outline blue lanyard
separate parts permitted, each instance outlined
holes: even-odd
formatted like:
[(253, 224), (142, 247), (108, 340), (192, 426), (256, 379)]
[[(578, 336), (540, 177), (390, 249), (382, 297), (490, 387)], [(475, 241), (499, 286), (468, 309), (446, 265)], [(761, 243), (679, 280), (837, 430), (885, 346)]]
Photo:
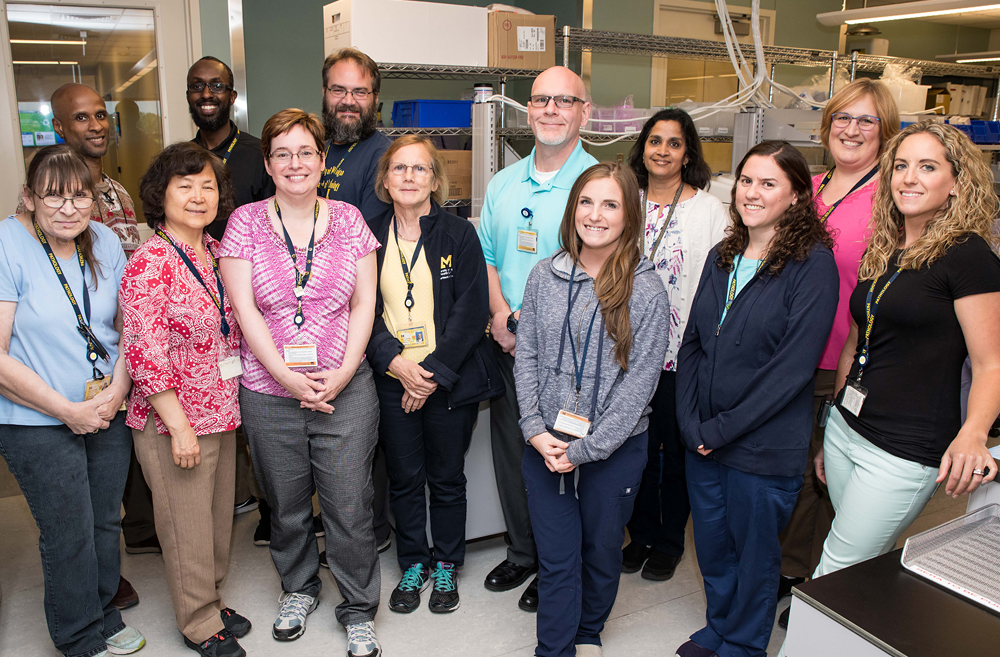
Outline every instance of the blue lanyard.
[(224, 304), (224, 290), (217, 261), (210, 249), (206, 247), (207, 254), (215, 275), (218, 293), (218, 299), (213, 295), (200, 273), (189, 258), (180, 247), (176, 245), (163, 229), (157, 229), (156, 234), (171, 245), (176, 251), (186, 266), (206, 292), (220, 313), (221, 317), (220, 329), (223, 336), (228, 338), (230, 327), (225, 315)]
[[(561, 368), (561, 364), (567, 333), (569, 337), (574, 365), (574, 384), (578, 397), (582, 388), (582, 381), (593, 327), (600, 308), (596, 307), (589, 324), (586, 341), (583, 346), (580, 358), (578, 363), (575, 342), (572, 337), (570, 325), (570, 317), (573, 307), (582, 287), (577, 289), (577, 294), (573, 296), (573, 286), (575, 278), (576, 264), (574, 264), (570, 277), (569, 285), (568, 308), (561, 333), (560, 350), (557, 366), (557, 370)], [(596, 407), (600, 383), (601, 366), (603, 353), (604, 325), (604, 319), (602, 314), (598, 346), (598, 352), (591, 409), (587, 419), (592, 419)]]
[(901, 266), (889, 279), (887, 283), (873, 300), (873, 295), (877, 280), (873, 280), (866, 297), (866, 313), (867, 319), (865, 333), (865, 343), (861, 353), (858, 357), (859, 368), (856, 381), (860, 383), (861, 377), (865, 366), (869, 361), (870, 338), (879, 302), (887, 289), (898, 276), (902, 270)]
[[(820, 218), (822, 222), (825, 222), (837, 208), (842, 201), (869, 182), (879, 170), (879, 166), (877, 163), (863, 178), (858, 181), (845, 196), (834, 202)], [(835, 167), (826, 174), (815, 192), (814, 197), (819, 198), (822, 191), (832, 178)]]

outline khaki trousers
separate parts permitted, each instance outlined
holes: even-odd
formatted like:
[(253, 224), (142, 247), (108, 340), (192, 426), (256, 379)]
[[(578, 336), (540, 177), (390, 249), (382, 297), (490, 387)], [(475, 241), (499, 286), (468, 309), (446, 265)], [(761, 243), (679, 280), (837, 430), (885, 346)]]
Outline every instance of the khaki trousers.
[(231, 431), (199, 436), (202, 463), (188, 471), (174, 465), (170, 436), (158, 434), (151, 414), (143, 431), (133, 430), (135, 452), (152, 493), (156, 532), (162, 548), (167, 580), (179, 629), (184, 636), (195, 643), (203, 642), (224, 628), (220, 613), (225, 606), (218, 590), (227, 572), (232, 528), (235, 479), (235, 432)]

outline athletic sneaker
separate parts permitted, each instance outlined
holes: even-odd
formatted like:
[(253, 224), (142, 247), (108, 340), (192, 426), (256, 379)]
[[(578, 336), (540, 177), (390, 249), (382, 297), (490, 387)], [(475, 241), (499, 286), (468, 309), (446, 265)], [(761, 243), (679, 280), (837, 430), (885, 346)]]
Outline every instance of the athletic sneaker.
[(431, 572), (430, 579), (434, 582), (429, 604), (430, 611), (436, 613), (448, 613), (457, 610), (461, 604), (458, 591), (458, 576), (453, 563), (438, 561)]
[(109, 653), (117, 655), (125, 655), (137, 652), (144, 646), (146, 642), (144, 636), (138, 631), (131, 627), (127, 626), (111, 637), (106, 639), (107, 649)]
[(251, 621), (245, 617), (239, 614), (230, 608), (221, 609), (220, 615), (226, 629), (236, 638), (241, 638), (247, 634), (252, 627)]
[(194, 650), (204, 657), (245, 657), (247, 652), (239, 645), (236, 639), (227, 629), (223, 629), (218, 633), (213, 635), (205, 641), (200, 643), (196, 643), (184, 637), (185, 645)]
[(234, 505), (234, 516), (241, 515), (258, 509), (258, 500), (252, 495), (243, 501)]
[(318, 606), (318, 598), (302, 594), (284, 592), (278, 597), (281, 604), (279, 612), (272, 629), (272, 637), (280, 641), (291, 641), (297, 639), (304, 633), (306, 625), (306, 617)]
[(399, 583), (390, 595), (389, 606), (390, 610), (401, 613), (411, 613), (419, 607), (421, 593), (430, 583), (425, 566), (419, 563), (411, 565), (404, 573)]
[(380, 645), (376, 637), (373, 620), (365, 622), (348, 625), (346, 629), (348, 636), (348, 657), (378, 657), (380, 654)]

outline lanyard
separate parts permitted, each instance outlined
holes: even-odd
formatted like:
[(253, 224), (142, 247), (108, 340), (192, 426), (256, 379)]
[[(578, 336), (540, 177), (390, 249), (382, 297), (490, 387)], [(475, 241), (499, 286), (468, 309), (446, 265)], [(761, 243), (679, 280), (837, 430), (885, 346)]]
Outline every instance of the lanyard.
[(224, 164), (227, 164), (232, 152), (237, 142), (240, 132), (238, 126), (236, 129), (236, 134), (230, 144), (222, 160)]
[(283, 229), (284, 239), (293, 263), (293, 268), (295, 272), (296, 284), (294, 291), (298, 304), (294, 322), (297, 328), (301, 328), (304, 321), (304, 317), (302, 309), (302, 299), (305, 287), (311, 276), (312, 261), (314, 248), (316, 227), (320, 206), (317, 200), (315, 205), (313, 231), (307, 249), (305, 272), (300, 272), (297, 266), (297, 260), (294, 245), (283, 223), (276, 196), (274, 200), (275, 211)]
[[(879, 166), (877, 163), (864, 177), (857, 182), (845, 196), (834, 202), (820, 218), (824, 222), (829, 218), (843, 200), (868, 183), (879, 170)], [(827, 172), (817, 189), (814, 195), (818, 199), (822, 191), (831, 179), (836, 167)]]
[[(723, 319), (728, 312), (734, 302), (737, 295), (737, 282), (738, 270), (743, 258), (742, 252), (737, 258), (733, 271), (733, 278), (728, 290), (725, 307), (719, 322), (716, 333), (718, 336), (721, 329)], [(754, 276), (756, 276), (761, 270), (767, 259), (762, 258), (755, 269)]]
[[(119, 195), (112, 182), (112, 180), (103, 173), (103, 178), (107, 179), (110, 189), (114, 194), (122, 211), (124, 219), (124, 206)], [(108, 213), (109, 222), (113, 215), (111, 194), (107, 192), (101, 192), (101, 195), (104, 196)], [(100, 223), (108, 225), (101, 212), (99, 200), (96, 204)]]
[(858, 358), (859, 367), (858, 374), (856, 381), (860, 383), (862, 373), (865, 366), (870, 359), (869, 354), (870, 342), (870, 338), (879, 302), (885, 292), (902, 270), (902, 267), (898, 268), (875, 298), (873, 304), (873, 295), (877, 280), (873, 280), (866, 297), (866, 313), (867, 319), (865, 333), (865, 343), (861, 353)]
[(47, 240), (37, 223), (33, 219), (33, 224), (37, 236), (44, 249), (53, 268), (75, 312), (78, 323), (77, 330), (87, 342), (87, 358), (93, 369), (94, 379), (102, 379), (104, 376), (96, 366), (96, 362), (99, 357), (106, 362), (110, 362), (110, 356), (105, 348), (93, 333), (89, 325), (90, 315), (90, 299), (85, 277), (86, 263), (79, 244), (76, 244), (77, 259), (81, 269), (81, 276), (83, 280), (83, 293), (84, 309), (82, 313), (80, 308), (60, 266)]
[[(408, 312), (411, 312), (415, 303), (412, 294), (412, 290), (414, 286), (406, 259), (399, 244), (397, 221), (395, 217), (393, 219), (393, 227), (397, 248), (404, 277), (407, 284), (407, 292), (404, 304)], [(423, 233), (418, 240), (412, 257), (412, 261), (415, 267), (422, 249)]]
[(204, 289), (220, 313), (221, 317), (221, 324), (220, 329), (223, 336), (228, 337), (230, 328), (226, 318), (223, 304), (224, 292), (217, 261), (210, 249), (205, 247), (215, 275), (218, 293), (218, 299), (213, 295), (199, 272), (185, 252), (161, 229), (157, 229), (156, 234), (171, 245), (176, 251), (189, 270)]
[[(666, 219), (663, 223), (658, 235), (655, 240), (651, 251), (648, 257), (652, 261), (670, 223), (677, 206), (684, 187), (683, 181), (676, 191)], [(663, 210), (662, 203), (659, 207), (659, 211), (657, 219), (658, 224), (663, 215)], [(645, 206), (643, 210), (645, 214)], [(643, 194), (642, 198), (645, 199)]]
[[(579, 363), (577, 359), (576, 345), (571, 334), (570, 321), (570, 316), (577, 297), (582, 288), (578, 288), (577, 294), (573, 296), (573, 287), (576, 269), (576, 265), (574, 263), (569, 282), (568, 309), (561, 334), (560, 352), (557, 366), (557, 370), (561, 368), (561, 363), (566, 336), (570, 334), (569, 338), (574, 368), (573, 376), (577, 399), (578, 399), (582, 388), (582, 380), (592, 332), (596, 317), (600, 311), (599, 306), (595, 308), (589, 324), (586, 341), (583, 345)], [(592, 405), (588, 418), (592, 420), (597, 401), (600, 383), (600, 371), (603, 353), (604, 319), (602, 314), (599, 338), (594, 388), (592, 399)]]
[[(350, 155), (354, 148), (360, 142), (354, 142), (349, 148), (346, 154), (342, 157), (340, 161), (333, 169), (338, 170), (349, 155)], [(326, 147), (323, 161), (325, 167), (329, 153), (330, 147), (332, 144), (332, 140)], [(330, 198), (330, 190), (331, 186), (327, 185), (325, 197), (328, 199)]]

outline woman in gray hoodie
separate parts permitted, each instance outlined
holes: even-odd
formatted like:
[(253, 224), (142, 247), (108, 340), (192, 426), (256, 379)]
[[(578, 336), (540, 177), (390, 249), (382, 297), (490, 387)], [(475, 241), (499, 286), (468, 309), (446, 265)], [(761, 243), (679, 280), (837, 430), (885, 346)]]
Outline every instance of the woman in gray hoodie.
[(514, 371), (524, 439), (536, 449), (525, 450), (522, 468), (538, 551), (540, 574), (536, 656), (600, 656), (600, 635), (617, 595), (625, 525), (630, 516), (646, 459), (649, 404), (654, 392), (665, 355), (669, 325), (669, 305), (663, 283), (639, 248), (642, 225), (638, 184), (632, 170), (613, 163), (601, 163), (586, 170), (572, 187), (560, 230), (561, 250), (536, 265), (528, 279), (521, 313)]

